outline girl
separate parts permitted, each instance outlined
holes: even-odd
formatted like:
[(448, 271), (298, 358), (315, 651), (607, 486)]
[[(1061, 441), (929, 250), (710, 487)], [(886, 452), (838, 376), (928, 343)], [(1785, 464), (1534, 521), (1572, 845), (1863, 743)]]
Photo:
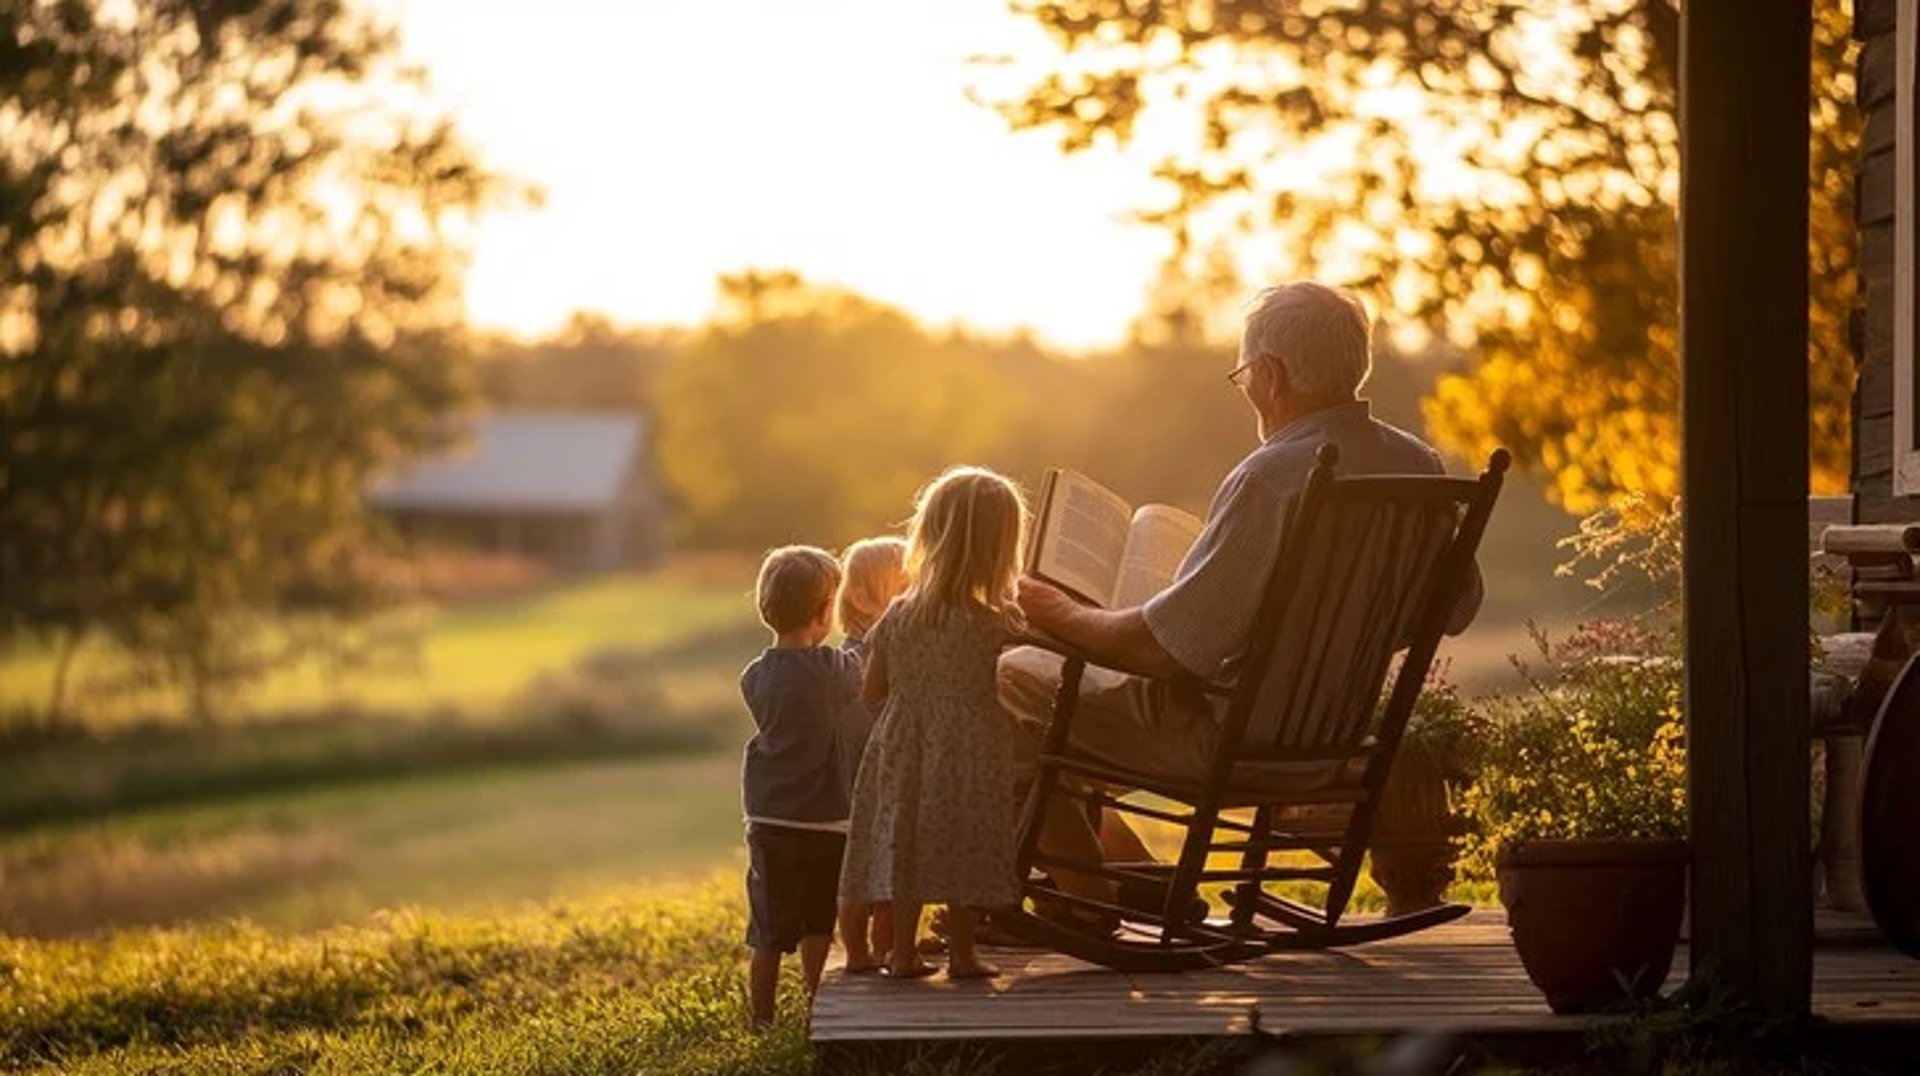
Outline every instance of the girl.
[[(846, 548), (841, 559), (841, 580), (836, 599), (837, 620), (845, 636), (843, 649), (864, 664), (868, 653), (866, 636), (894, 599), (908, 587), (905, 565), (906, 541), (888, 536), (864, 539)], [(891, 951), (893, 930), (890, 905), (884, 902), (872, 905), (870, 918), (862, 908), (842, 909), (840, 929), (847, 955), (846, 970), (851, 975), (878, 970), (887, 960)], [(843, 757), (850, 764), (845, 777), (850, 790), (871, 730), (871, 720), (850, 731)]]
[(856, 935), (846, 927), (873, 902), (892, 900), (894, 931), (887, 972), (900, 979), (933, 973), (915, 949), (920, 912), (927, 902), (948, 905), (948, 975), (955, 980), (998, 975), (975, 952), (976, 908), (1014, 905), (1021, 896), (1015, 872), (1014, 726), (996, 698), (996, 667), (1004, 636), (1017, 620), (1014, 596), (1027, 513), (1017, 489), (1003, 476), (979, 468), (957, 468), (944, 474), (921, 493), (907, 543), (908, 588), (870, 631), (864, 694), (880, 714), (858, 774), (840, 893), (843, 939)]

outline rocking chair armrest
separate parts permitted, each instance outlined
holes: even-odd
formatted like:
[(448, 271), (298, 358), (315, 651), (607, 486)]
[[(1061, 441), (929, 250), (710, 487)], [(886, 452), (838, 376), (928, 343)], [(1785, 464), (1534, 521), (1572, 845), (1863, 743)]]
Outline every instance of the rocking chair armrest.
[(1030, 628), (1021, 631), (1009, 633), (1004, 645), (1009, 648), (1028, 646), (1048, 651), (1071, 661), (1076, 660), (1088, 665), (1100, 663), (1083, 651), (1054, 636)]
[(1028, 629), (1010, 634), (1007, 640), (1007, 646), (1032, 646), (1058, 655), (1070, 661), (1075, 661), (1153, 680), (1164, 680), (1196, 690), (1208, 696), (1231, 697), (1234, 689), (1231, 685), (1205, 679), (1189, 674), (1171, 677), (1094, 656), (1050, 634)]

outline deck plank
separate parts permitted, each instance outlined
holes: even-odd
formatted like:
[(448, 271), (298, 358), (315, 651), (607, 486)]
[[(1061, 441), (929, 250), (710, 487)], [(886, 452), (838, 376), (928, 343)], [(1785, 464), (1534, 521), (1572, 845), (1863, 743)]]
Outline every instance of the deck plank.
[[(986, 956), (1006, 973), (994, 982), (949, 983), (940, 977), (900, 984), (877, 976), (850, 977), (830, 968), (815, 1002), (811, 1036), (819, 1044), (1213, 1036), (1366, 1034), (1427, 1031), (1479, 1034), (1576, 1032), (1592, 1025), (1595, 1019), (1554, 1016), (1528, 981), (1507, 938), (1505, 918), (1498, 910), (1477, 910), (1461, 921), (1419, 934), (1345, 951), (1280, 954), (1244, 965), (1180, 974), (1125, 974), (1107, 971), (1058, 953), (994, 948)], [(1886, 950), (1855, 945), (1818, 951), (1815, 967), (1814, 1012), (1838, 1024), (1920, 1027), (1920, 963)], [(1676, 986), (1684, 974), (1684, 954), (1668, 984)]]

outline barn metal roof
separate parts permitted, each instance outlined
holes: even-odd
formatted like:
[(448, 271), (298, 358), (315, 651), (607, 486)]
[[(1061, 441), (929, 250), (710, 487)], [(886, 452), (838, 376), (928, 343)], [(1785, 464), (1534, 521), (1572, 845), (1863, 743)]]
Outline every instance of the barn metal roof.
[(642, 420), (635, 416), (546, 412), (498, 412), (477, 419), (463, 442), (447, 455), (426, 460), (379, 483), (370, 495), (376, 509), (477, 514), (508, 511), (539, 512), (592, 512), (606, 509), (616, 498), (641, 446)]

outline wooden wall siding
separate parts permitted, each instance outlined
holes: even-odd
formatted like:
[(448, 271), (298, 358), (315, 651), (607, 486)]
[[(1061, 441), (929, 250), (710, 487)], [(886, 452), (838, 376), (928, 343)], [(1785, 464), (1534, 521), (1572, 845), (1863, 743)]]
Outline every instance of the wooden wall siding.
[(1862, 523), (1920, 519), (1920, 501), (1892, 496), (1894, 288), (1894, 207), (1895, 165), (1893, 153), (1896, 79), (1895, 0), (1855, 0), (1855, 35), (1860, 39), (1858, 103), (1866, 120), (1857, 185), (1857, 211), (1862, 234), (1858, 263), (1865, 301), (1854, 343), (1859, 377), (1854, 404), (1854, 488), (1858, 517)]

